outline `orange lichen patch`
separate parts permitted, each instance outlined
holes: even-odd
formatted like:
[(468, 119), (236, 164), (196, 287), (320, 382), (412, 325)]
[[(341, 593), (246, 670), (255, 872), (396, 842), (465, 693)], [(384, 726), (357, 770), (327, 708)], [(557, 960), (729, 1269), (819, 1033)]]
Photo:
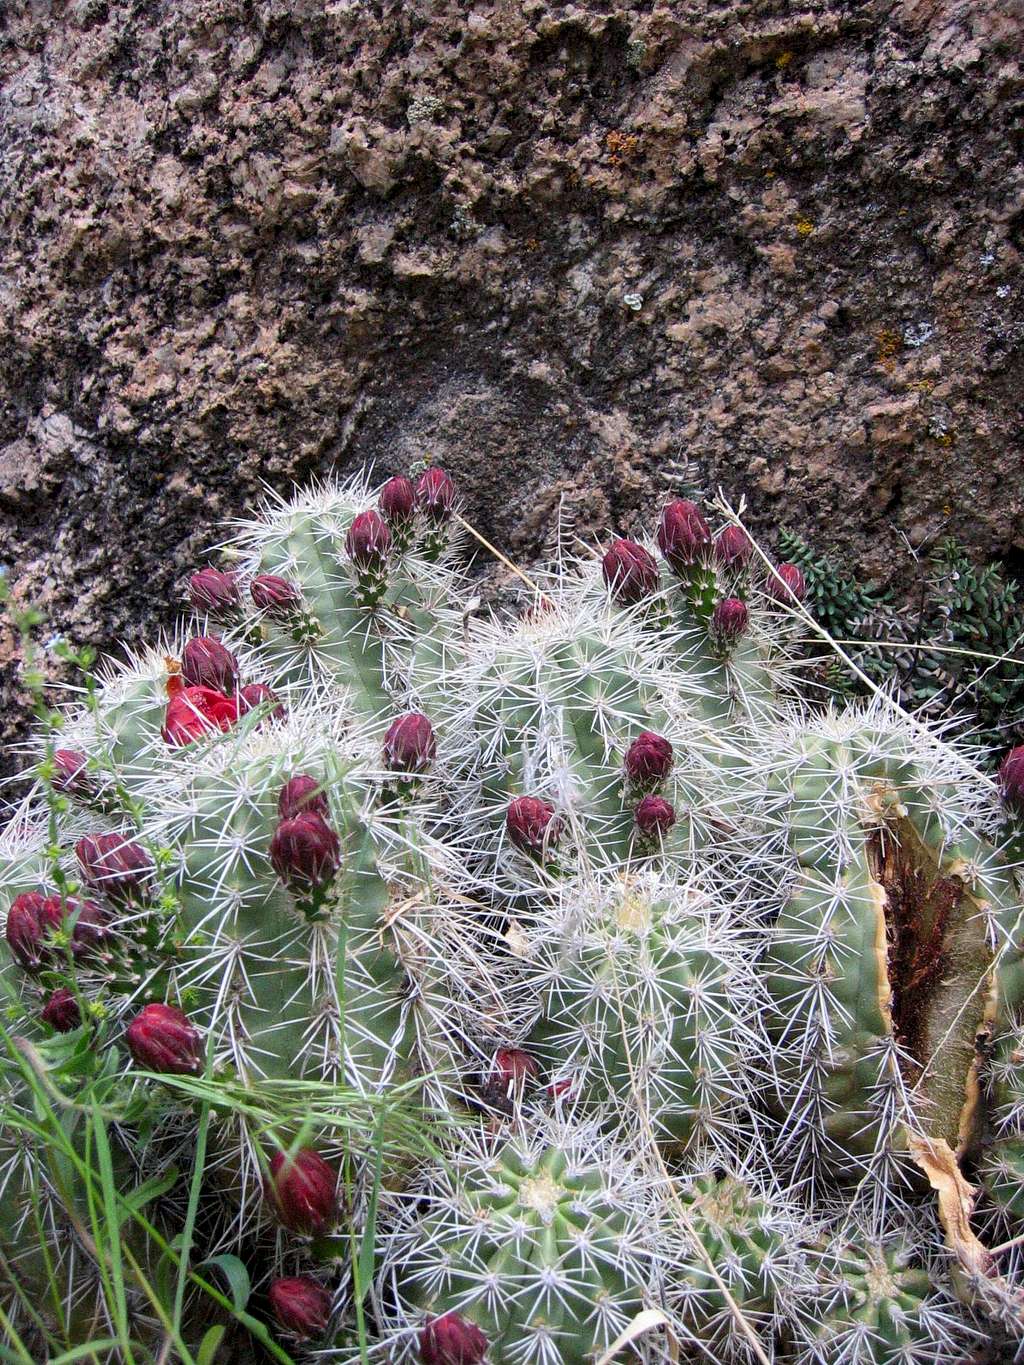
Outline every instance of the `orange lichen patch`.
[(876, 361), (888, 370), (892, 370), (894, 359), (902, 348), (903, 342), (901, 334), (892, 328), (884, 327), (877, 332), (875, 337), (877, 346)]
[(796, 232), (800, 237), (805, 238), (811, 235), (815, 230), (815, 226), (813, 222), (801, 214), (795, 221)]
[(775, 65), (778, 70), (784, 70), (792, 63), (794, 56), (792, 51), (787, 50), (778, 54), (775, 59)]
[(955, 443), (955, 437), (953, 433), (948, 431), (939, 434), (936, 438), (937, 443), (944, 448), (951, 448)]
[(635, 158), (639, 152), (640, 142), (639, 135), (632, 133), (624, 133), (614, 128), (606, 134), (605, 141), (609, 164), (618, 165)]

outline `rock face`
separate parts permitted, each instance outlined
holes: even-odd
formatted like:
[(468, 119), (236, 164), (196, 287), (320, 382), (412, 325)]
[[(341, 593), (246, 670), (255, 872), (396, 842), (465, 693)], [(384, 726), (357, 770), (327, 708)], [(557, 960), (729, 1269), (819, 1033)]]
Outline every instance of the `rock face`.
[[(0, 20), (0, 254), (0, 498), (5, 560), (16, 599), (41, 605), (53, 629), (103, 648), (172, 620), (185, 570), (203, 559), (217, 522), (243, 510), (262, 489), (373, 459), (382, 475), (430, 453), (454, 472), (478, 526), (515, 558), (542, 554), (557, 512), (586, 539), (633, 528), (671, 487), (747, 492), (753, 526), (767, 537), (783, 522), (887, 581), (918, 545), (952, 527), (981, 553), (1024, 561), (1022, 438), (1024, 171), (1021, 0), (747, 0), (553, 4), (532, 0), (244, 0), (20, 0)], [(7, 672), (7, 735), (20, 723), (12, 637), (0, 636)]]

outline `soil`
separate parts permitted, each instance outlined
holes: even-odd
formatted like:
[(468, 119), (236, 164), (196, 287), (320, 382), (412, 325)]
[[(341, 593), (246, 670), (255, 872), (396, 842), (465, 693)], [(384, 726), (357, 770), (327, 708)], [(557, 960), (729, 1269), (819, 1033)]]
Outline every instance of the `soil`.
[[(453, 471), (475, 524), (515, 559), (543, 556), (556, 519), (590, 542), (648, 521), (670, 491), (745, 493), (751, 526), (768, 541), (786, 524), (880, 583), (905, 582), (917, 548), (952, 530), (981, 557), (1024, 565), (1024, 315), (1020, 267), (1024, 240), (1024, 5), (1018, 0), (700, 0), (583, 3), (323, 0), (13, 0), (0, 17), (0, 516), (4, 562), (16, 602), (41, 607), (51, 633), (108, 651), (173, 621), (186, 571), (203, 561), (220, 522), (251, 507), (262, 490), (372, 461), (384, 476), (427, 454)], [(22, 734), (25, 716), (15, 636), (0, 630), (2, 739)]]

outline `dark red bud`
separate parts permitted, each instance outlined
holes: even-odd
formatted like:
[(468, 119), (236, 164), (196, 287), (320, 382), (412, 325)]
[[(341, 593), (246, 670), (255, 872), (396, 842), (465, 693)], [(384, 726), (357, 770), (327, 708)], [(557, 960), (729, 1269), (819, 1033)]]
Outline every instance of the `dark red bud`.
[(804, 577), (799, 567), (791, 563), (778, 564), (769, 578), (767, 589), (768, 596), (778, 604), (791, 606), (803, 601), (806, 594), (806, 587)]
[(301, 606), (302, 598), (300, 589), (288, 579), (273, 574), (263, 574), (255, 577), (250, 584), (250, 594), (253, 602), (257, 609), (275, 618), (289, 619)]
[(658, 591), (659, 573), (655, 560), (643, 547), (630, 540), (620, 538), (615, 540), (603, 556), (602, 565), (604, 580), (616, 601), (622, 605), (634, 605)]
[(711, 543), (711, 534), (707, 523), (696, 504), (686, 499), (677, 499), (667, 505), (663, 511), (657, 534), (658, 545), (671, 568), (678, 574), (682, 574), (703, 560)]
[(281, 881), (294, 888), (323, 886), (333, 878), (340, 865), (340, 844), (335, 832), (319, 814), (303, 813), (279, 822), (272, 838), (269, 851), (272, 864)]
[(451, 1311), (440, 1317), (429, 1319), (421, 1330), (419, 1342), (422, 1365), (480, 1365), (488, 1351), (488, 1340), (481, 1329), (457, 1312)]
[(309, 775), (297, 774), (288, 780), (281, 789), (278, 800), (279, 817), (283, 820), (291, 819), (301, 814), (314, 814), (326, 820), (329, 814), (328, 798), (321, 782)]
[(378, 571), (383, 568), (391, 547), (391, 535), (387, 525), (378, 512), (372, 509), (358, 515), (351, 524), (346, 539), (346, 552), (357, 568), (363, 571)]
[(227, 694), (233, 693), (238, 679), (239, 668), (236, 658), (217, 638), (209, 636), (197, 636), (189, 640), (183, 649), (181, 661), (181, 675), (186, 685), (205, 687)]
[(427, 517), (434, 522), (442, 522), (449, 517), (455, 498), (455, 485), (449, 474), (439, 467), (433, 467), (426, 470), (419, 478), (416, 489), (417, 504)]
[(746, 604), (738, 598), (727, 598), (717, 603), (711, 616), (710, 631), (715, 642), (721, 647), (728, 647), (735, 643), (745, 632), (749, 621), (749, 613)]
[(1005, 803), (1013, 810), (1024, 813), (1024, 744), (1014, 748), (1007, 753), (1001, 762), (998, 774), (998, 783), (1000, 792)]
[(744, 570), (750, 562), (753, 552), (753, 545), (745, 530), (738, 525), (731, 525), (722, 529), (715, 538), (714, 549), (716, 558), (723, 568), (736, 572)]
[(52, 957), (51, 935), (63, 925), (63, 909), (59, 897), (45, 895), (39, 892), (27, 892), (17, 896), (9, 907), (5, 931), (8, 947), (14, 960), (27, 971), (36, 972)]
[(525, 1051), (515, 1048), (502, 1048), (497, 1051), (494, 1058), (493, 1074), (506, 1085), (521, 1085), (534, 1078), (539, 1074), (539, 1068), (535, 1059)]
[(77, 843), (75, 849), (83, 877), (88, 884), (113, 899), (127, 899), (145, 891), (155, 869), (151, 856), (142, 846), (116, 833), (83, 836)]
[(413, 517), (416, 505), (416, 493), (411, 481), (406, 476), (395, 476), (386, 482), (380, 492), (378, 502), (379, 509), (389, 524), (393, 526), (406, 525)]
[(189, 686), (170, 697), (161, 733), (165, 743), (173, 747), (180, 747), (217, 731), (226, 731), (235, 723), (239, 714), (239, 700), (212, 688), (201, 686)]
[[(109, 917), (105, 909), (94, 901), (79, 901), (68, 897), (66, 904), (67, 918), (75, 920), (71, 932), (71, 952), (75, 960), (84, 959), (100, 950), (109, 940)], [(52, 899), (59, 901), (59, 896)]]
[(673, 806), (663, 798), (654, 795), (643, 798), (636, 809), (635, 816), (636, 826), (640, 834), (646, 838), (655, 838), (665, 835), (676, 822), (676, 815)]
[(61, 987), (52, 992), (41, 1012), (41, 1019), (60, 1033), (67, 1033), (78, 1027), (81, 1022), (81, 1015), (78, 1003), (74, 995), (69, 989)]
[(52, 784), (56, 791), (70, 796), (85, 797), (93, 792), (93, 783), (87, 769), (88, 758), (83, 752), (67, 749), (57, 749), (52, 756), (54, 769)]
[(285, 1152), (276, 1152), (270, 1162), (270, 1172), (266, 1187), (267, 1197), (274, 1207), (280, 1222), (291, 1231), (311, 1235), (322, 1233), (333, 1220), (336, 1210), (338, 1177), (332, 1166), (312, 1148), (302, 1147), (289, 1157)]
[(635, 738), (626, 753), (624, 766), (628, 778), (632, 785), (641, 788), (653, 787), (665, 780), (671, 769), (673, 758), (673, 747), (668, 740), (654, 732), (644, 731)]
[(230, 615), (240, 607), (240, 598), (238, 584), (234, 574), (220, 571), (212, 567), (207, 567), (192, 575), (189, 581), (189, 596), (192, 607), (197, 611), (217, 615)]
[(304, 1340), (321, 1335), (327, 1327), (331, 1312), (332, 1300), (331, 1295), (327, 1289), (309, 1276), (278, 1278), (271, 1282), (268, 1292), (271, 1307), (280, 1326), (300, 1340)]
[(283, 720), (287, 714), (286, 707), (279, 700), (277, 696), (265, 683), (250, 683), (240, 688), (238, 695), (238, 715), (245, 715), (250, 711), (266, 703), (275, 703), (269, 714), (270, 719)]
[(169, 1074), (191, 1074), (200, 1070), (202, 1063), (202, 1035), (181, 1010), (173, 1006), (161, 1003), (151, 1003), (143, 1008), (130, 1023), (125, 1034), (127, 1046), (135, 1063), (140, 1069)]
[(384, 764), (391, 771), (415, 774), (425, 772), (434, 760), (436, 753), (436, 743), (433, 728), (429, 719), (423, 713), (412, 711), (401, 716), (392, 723), (385, 735), (383, 743)]
[(506, 828), (511, 841), (522, 851), (539, 856), (557, 843), (560, 831), (560, 823), (555, 817), (554, 808), (546, 801), (538, 797), (525, 796), (516, 798), (509, 804), (506, 814)]

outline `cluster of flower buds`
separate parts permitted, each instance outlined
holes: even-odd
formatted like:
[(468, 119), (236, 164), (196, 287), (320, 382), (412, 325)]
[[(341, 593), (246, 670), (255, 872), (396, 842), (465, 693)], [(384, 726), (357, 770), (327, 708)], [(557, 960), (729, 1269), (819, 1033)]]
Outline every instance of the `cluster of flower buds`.
[(83, 879), (93, 889), (118, 902), (133, 902), (146, 899), (149, 894), (155, 869), (152, 857), (144, 847), (121, 834), (112, 832), (84, 836), (76, 842), (75, 851)]
[(744, 601), (736, 597), (731, 597), (719, 601), (714, 607), (709, 626), (709, 632), (712, 648), (721, 655), (728, 655), (746, 631), (749, 621), (749, 611)]
[(632, 606), (651, 598), (657, 592), (659, 583), (659, 571), (655, 560), (645, 548), (630, 539), (615, 539), (602, 558), (602, 569), (604, 580), (614, 600), (621, 606)]
[(268, 1294), (271, 1308), (279, 1325), (299, 1341), (305, 1341), (322, 1335), (329, 1322), (333, 1298), (326, 1288), (310, 1276), (278, 1277), (270, 1283)]
[(279, 820), (270, 843), (269, 855), (276, 874), (294, 893), (313, 897), (314, 903), (329, 885), (340, 867), (340, 840), (328, 821), (329, 810), (326, 794), (315, 779), (298, 773), (286, 782), (278, 797)]
[(26, 971), (36, 973), (46, 968), (59, 965), (64, 955), (56, 940), (57, 935), (67, 933), (67, 946), (74, 960), (80, 961), (101, 952), (109, 937), (107, 912), (95, 902), (39, 892), (26, 892), (17, 896), (10, 905), (6, 923), (5, 936), (12, 958)]
[(199, 1031), (179, 1008), (163, 1003), (152, 1003), (145, 1006), (132, 1020), (125, 1032), (126, 1044), (135, 1064), (142, 1069), (164, 1074), (188, 1075), (198, 1072), (202, 1066), (202, 1037)]
[(240, 684), (238, 659), (218, 638), (210, 636), (195, 636), (187, 642), (182, 653), (180, 675), (174, 675), (168, 682), (169, 700), (161, 733), (165, 743), (172, 747), (181, 747), (216, 732), (229, 731), (239, 718), (259, 707), (269, 706), (269, 715), (275, 719), (284, 719), (285, 708), (270, 688), (261, 683)]
[(557, 845), (561, 830), (561, 824), (552, 805), (540, 797), (525, 796), (513, 799), (507, 807), (505, 824), (508, 837), (517, 848), (533, 857), (544, 859), (549, 851)]
[(189, 579), (188, 590), (190, 603), (194, 610), (222, 622), (231, 622), (241, 614), (241, 598), (237, 579), (234, 574), (209, 566), (194, 573)]
[(483, 1331), (458, 1312), (451, 1311), (441, 1316), (429, 1319), (422, 1328), (419, 1339), (420, 1357), (423, 1365), (480, 1365), (487, 1353), (488, 1341)]
[(417, 711), (410, 711), (397, 718), (389, 727), (383, 739), (383, 763), (388, 772), (399, 776), (399, 781), (404, 785), (411, 785), (430, 768), (436, 756), (436, 740), (432, 724), (427, 716)]
[(312, 1147), (301, 1147), (291, 1155), (280, 1150), (272, 1157), (265, 1187), (266, 1195), (282, 1225), (289, 1230), (302, 1235), (315, 1236), (326, 1231), (334, 1219), (337, 1208), (338, 1175), (332, 1166)]
[(1024, 744), (1010, 750), (1003, 759), (999, 767), (998, 782), (1000, 793), (1006, 805), (1015, 812), (1024, 815)]

